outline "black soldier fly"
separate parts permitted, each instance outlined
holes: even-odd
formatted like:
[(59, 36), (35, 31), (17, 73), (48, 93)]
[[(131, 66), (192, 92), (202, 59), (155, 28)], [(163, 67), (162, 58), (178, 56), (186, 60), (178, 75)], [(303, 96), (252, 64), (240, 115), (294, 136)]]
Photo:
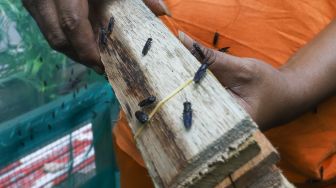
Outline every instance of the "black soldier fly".
[(200, 57), (202, 59), (206, 58), (205, 57), (205, 56), (201, 48), (197, 43), (193, 43), (193, 47)]
[(144, 124), (149, 121), (149, 117), (145, 112), (141, 111), (136, 111), (135, 114), (135, 116), (140, 123)]
[(198, 84), (199, 82), (200, 84), (201, 79), (204, 77), (206, 72), (208, 68), (211, 64), (205, 63), (203, 64), (202, 64), (195, 74), (193, 80), (193, 81)]
[(109, 21), (107, 28), (107, 35), (110, 35), (113, 31), (115, 20), (113, 16), (112, 16)]
[(99, 43), (101, 47), (105, 47), (107, 44), (107, 34), (105, 29), (104, 28), (100, 28), (99, 33)]
[(215, 32), (213, 40), (213, 46), (217, 46), (219, 38), (219, 36), (220, 36), (218, 32)]
[(192, 104), (189, 102), (187, 101), (183, 103), (184, 107), (183, 112), (183, 122), (186, 129), (189, 130), (191, 128), (192, 124), (192, 112), (193, 112), (192, 108)]
[(147, 55), (147, 54), (151, 47), (153, 39), (152, 41), (152, 38), (148, 38), (148, 39), (145, 44), (144, 49), (143, 47), (142, 53), (144, 56)]
[(155, 104), (156, 98), (155, 96), (151, 96), (141, 101), (138, 105), (138, 106), (142, 108), (148, 106), (152, 105), (154, 102)]
[(230, 47), (223, 47), (225, 48), (220, 48), (218, 51), (225, 53), (229, 51)]

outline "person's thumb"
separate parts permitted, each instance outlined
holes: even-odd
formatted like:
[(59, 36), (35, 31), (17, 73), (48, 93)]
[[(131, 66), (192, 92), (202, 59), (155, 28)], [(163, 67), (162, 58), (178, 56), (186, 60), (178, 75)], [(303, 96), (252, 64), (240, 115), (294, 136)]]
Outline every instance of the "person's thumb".
[(249, 62), (246, 58), (242, 58), (234, 56), (212, 49), (206, 47), (198, 43), (190, 37), (184, 33), (180, 31), (178, 35), (179, 39), (186, 48), (202, 63), (206, 63), (211, 64), (209, 67), (210, 70), (225, 87), (230, 87), (241, 84), (244, 81), (249, 79), (249, 75), (251, 71), (246, 69), (249, 69)]
[(156, 16), (162, 16), (164, 15), (171, 16), (171, 13), (166, 5), (163, 1), (164, 0), (143, 0), (146, 5), (151, 9)]

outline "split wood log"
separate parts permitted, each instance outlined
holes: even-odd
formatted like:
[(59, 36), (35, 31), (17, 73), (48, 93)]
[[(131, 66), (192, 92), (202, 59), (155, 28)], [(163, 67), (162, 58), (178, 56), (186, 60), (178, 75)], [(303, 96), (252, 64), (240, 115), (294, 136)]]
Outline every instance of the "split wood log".
[[(165, 104), (161, 108), (146, 125), (140, 124), (135, 116), (135, 112), (140, 110), (138, 103), (153, 94), (160, 102), (177, 88), (194, 76), (200, 64), (164, 25), (150, 11), (140, 0), (113, 0), (107, 8), (105, 18), (113, 16), (115, 21), (113, 32), (108, 37), (107, 44), (102, 40), (100, 46), (102, 60), (104, 64), (108, 78), (123, 109), (127, 113), (127, 118), (133, 133), (137, 132), (142, 126), (146, 126), (144, 130), (136, 139), (137, 145), (144, 159), (150, 175), (156, 187), (214, 187), (219, 181), (207, 181), (213, 177), (222, 180), (237, 169), (246, 163), (260, 152), (260, 148), (251, 135), (258, 128), (246, 112), (241, 108), (210, 72), (205, 77), (200, 84), (193, 83), (185, 88)], [(193, 124), (190, 130), (185, 129), (182, 118), (183, 106), (184, 101), (191, 101), (193, 110)], [(152, 38), (152, 45), (146, 57), (141, 53), (148, 38)], [(149, 113), (154, 108), (147, 108), (143, 110)]]
[(227, 178), (216, 186), (216, 188), (224, 188), (247, 187), (254, 187), (259, 188), (266, 187), (264, 188), (273, 187), (284, 187), (291, 188), (293, 187), (281, 173), (280, 170), (275, 167), (276, 162), (278, 162), (280, 158), (277, 152), (264, 135), (260, 131), (256, 131), (253, 135), (253, 139), (257, 142), (261, 149), (261, 152), (251, 160), (246, 163), (234, 172), (231, 174), (230, 178)]

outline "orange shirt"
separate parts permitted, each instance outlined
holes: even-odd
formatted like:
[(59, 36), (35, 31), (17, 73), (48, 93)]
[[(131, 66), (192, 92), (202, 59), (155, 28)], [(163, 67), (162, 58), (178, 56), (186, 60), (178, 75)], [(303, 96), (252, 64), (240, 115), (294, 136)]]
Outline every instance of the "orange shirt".
[[(172, 13), (172, 18), (162, 17), (163, 22), (176, 34), (180, 30), (207, 46), (211, 47), (215, 31), (220, 33), (218, 48), (230, 46), (230, 53), (237, 56), (258, 58), (276, 67), (286, 63), (287, 59), (323, 29), (336, 15), (336, 0), (165, 0)], [(270, 130), (266, 134), (272, 143), (279, 151), (282, 159), (279, 166), (290, 181), (302, 185), (308, 181), (317, 180), (330, 181), (336, 177), (336, 98), (332, 98), (318, 106), (316, 113), (312, 112), (304, 115), (289, 124)], [(151, 184), (141, 157), (135, 147), (130, 130), (127, 126), (127, 122), (123, 119), (114, 129), (115, 143), (117, 150), (117, 158), (121, 173), (121, 187), (141, 187), (143, 182), (146, 188)], [(133, 186), (125, 181), (132, 179), (136, 176), (144, 177)]]

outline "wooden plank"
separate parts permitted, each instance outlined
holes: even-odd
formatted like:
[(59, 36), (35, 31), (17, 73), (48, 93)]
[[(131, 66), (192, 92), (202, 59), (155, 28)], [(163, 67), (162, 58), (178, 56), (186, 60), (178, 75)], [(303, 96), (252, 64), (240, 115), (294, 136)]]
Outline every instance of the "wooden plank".
[[(240, 147), (247, 143), (256, 126), (248, 115), (221, 85), (213, 75), (209, 72), (202, 81), (200, 85), (191, 84), (170, 100), (156, 113), (136, 141), (151, 176), (156, 187), (175, 187), (201, 183), (204, 176), (198, 174), (209, 169), (223, 169), (221, 161), (229, 159), (229, 153), (235, 150), (240, 152), (239, 158), (246, 159), (252, 158), (259, 149), (251, 143), (245, 149), (254, 148), (252, 152), (241, 152)], [(108, 39), (107, 45), (101, 45), (101, 55), (110, 82), (123, 109), (127, 113), (127, 117), (134, 134), (141, 126), (133, 114), (139, 109), (138, 102), (154, 94), (160, 101), (188, 80), (193, 77), (200, 64), (163, 24), (156, 18), (140, 0), (117, 0), (112, 2), (107, 11), (106, 17), (114, 16), (115, 22), (113, 32)], [(192, 103), (193, 111), (193, 127), (188, 131), (184, 128), (182, 119), (183, 103), (187, 100)], [(150, 36), (153, 40), (152, 46), (146, 56), (141, 55), (144, 45)], [(230, 166), (232, 172), (242, 164), (240, 164)], [(152, 109), (146, 108), (148, 114)]]
[(242, 184), (232, 183), (228, 186), (222, 187), (219, 188), (242, 188), (246, 187), (253, 188), (294, 188), (294, 186), (288, 182), (286, 178), (282, 175), (280, 170), (274, 165), (270, 165), (272, 166), (264, 166), (263, 170), (255, 171), (256, 175), (254, 180), (249, 182), (245, 182), (248, 184)]
[(294, 188), (294, 186), (290, 183), (287, 180), (282, 174), (280, 170), (274, 165), (270, 167), (269, 166), (269, 171), (262, 177), (260, 179), (250, 186), (252, 188), (271, 188), (269, 187), (276, 188)]
[[(258, 131), (253, 134), (253, 139), (257, 142), (261, 149), (261, 152), (251, 160), (246, 163), (234, 172), (227, 178), (216, 186), (216, 188), (224, 188), (247, 187), (293, 187), (282, 175), (280, 171), (275, 165), (279, 160), (279, 156), (277, 152), (264, 135), (259, 131)], [(272, 184), (272, 186), (269, 185)]]
[[(217, 161), (217, 164), (218, 163), (216, 168), (205, 168), (205, 170), (201, 171), (199, 177), (199, 181), (193, 181), (191, 187), (197, 188), (202, 187), (214, 187), (224, 180), (227, 177), (232, 177), (232, 173), (233, 173), (242, 166), (247, 163), (251, 160), (251, 156), (255, 156), (260, 152), (260, 148), (253, 138), (252, 136), (249, 140), (239, 147), (238, 148), (233, 150), (228, 153), (229, 156), (221, 161)], [(227, 182), (230, 184), (231, 186), (231, 182)], [(192, 177), (189, 178), (193, 178), (193, 175)]]
[(276, 151), (273, 147), (265, 137), (260, 131), (257, 131), (257, 132), (253, 134), (253, 139), (257, 142), (261, 149), (261, 152), (251, 160), (246, 163), (241, 167), (234, 172), (232, 173), (230, 178), (228, 178), (218, 185), (217, 188), (231, 187), (232, 181), (237, 187), (253, 185), (252, 184), (256, 182), (254, 181), (259, 181), (258, 179), (264, 176), (265, 172), (279, 160), (279, 157)]

